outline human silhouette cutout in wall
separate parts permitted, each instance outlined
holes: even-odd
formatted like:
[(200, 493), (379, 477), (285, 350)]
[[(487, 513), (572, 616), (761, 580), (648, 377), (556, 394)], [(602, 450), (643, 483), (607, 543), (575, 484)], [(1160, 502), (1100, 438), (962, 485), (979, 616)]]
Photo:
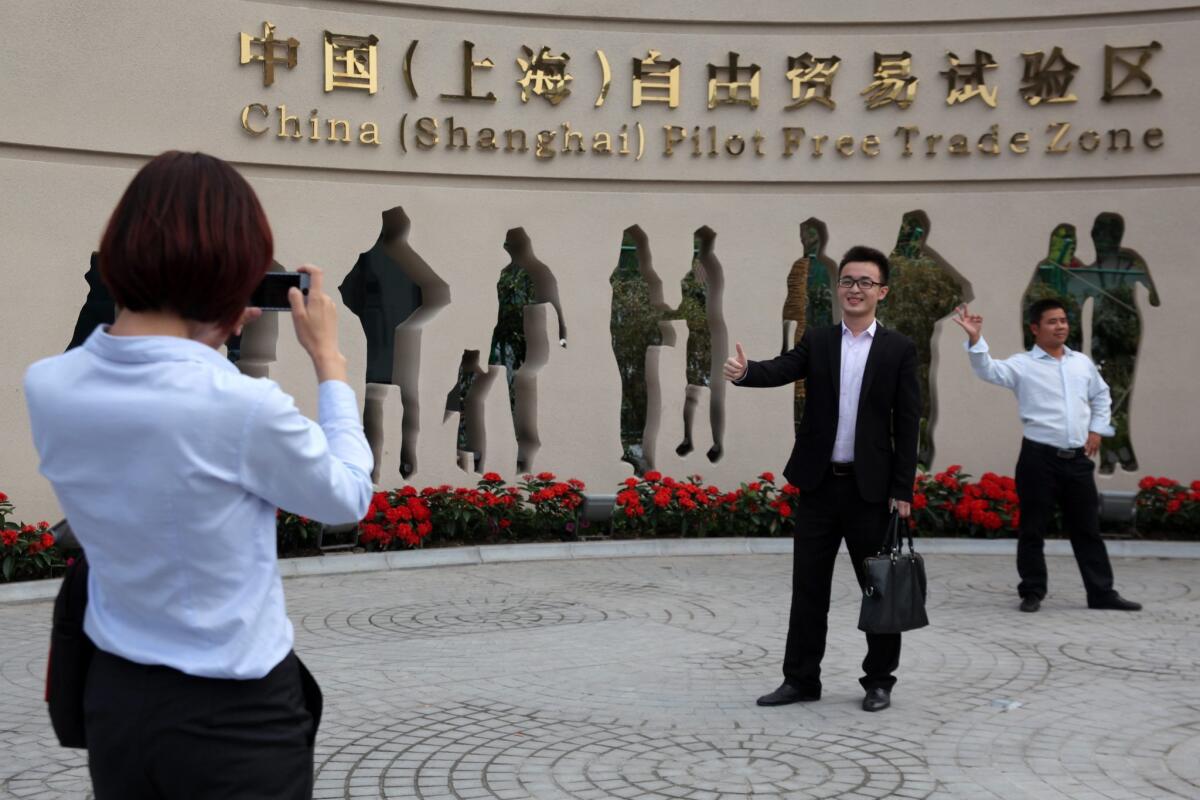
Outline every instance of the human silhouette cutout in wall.
[(1118, 214), (1106, 212), (1097, 216), (1092, 229), (1092, 237), (1096, 251), (1095, 271), (1101, 287), (1094, 295), (1092, 319), (1091, 355), (1113, 393), (1113, 421), (1116, 435), (1101, 442), (1101, 472), (1112, 473), (1118, 463), (1125, 471), (1137, 471), (1138, 463), (1129, 426), (1129, 414), (1136, 375), (1136, 362), (1141, 340), (1141, 317), (1134, 288), (1139, 283), (1147, 287), (1151, 306), (1160, 306), (1160, 298), (1147, 263), (1136, 251), (1122, 246), (1125, 229), (1124, 219)]
[(917, 347), (922, 408), (917, 460), (923, 465), (932, 466), (935, 456), (934, 439), (937, 411), (937, 397), (931, 375), (935, 358), (935, 334), (938, 323), (951, 315), (958, 306), (973, 299), (971, 284), (927, 243), (932, 225), (925, 211), (915, 210), (903, 215), (896, 246), (889, 258), (891, 269), (889, 281), (892, 289), (887, 298), (879, 304), (878, 318), (882, 323), (910, 337)]
[[(488, 365), (498, 364), (506, 367), (506, 387), (511, 411), (516, 422), (515, 372), (524, 363), (526, 355), (526, 343), (524, 327), (524, 309), (527, 304), (538, 302), (533, 278), (513, 260), (501, 270), (497, 285), (497, 316), (488, 353)], [(479, 350), (464, 350), (456, 384), (447, 395), (446, 413), (459, 413), (458, 450), (473, 452), (476, 471), (482, 472), (484, 442), (474, 441), (468, 434), (467, 399), (480, 372)], [(518, 460), (517, 471), (524, 471), (527, 467)]]
[[(668, 307), (663, 299), (662, 282), (653, 267), (648, 239), (638, 225), (625, 231), (617, 264), (609, 279), (612, 290), (610, 334), (621, 383), (621, 426), (622, 459), (632, 464), (639, 475), (651, 467), (646, 460), (643, 439), (649, 414), (646, 369), (646, 349), (654, 345), (686, 346), (686, 384), (710, 388), (708, 412), (714, 440), (705, 454), (712, 463), (723, 456), (724, 410), (724, 381), (713, 379), (713, 351), (725, 352), (727, 334), (719, 299), (723, 288), (723, 271), (714, 249), (716, 233), (706, 227), (696, 231), (692, 267), (681, 281), (681, 305), (677, 308)], [(683, 457), (694, 449), (692, 429), (697, 408), (685, 400), (684, 417), (684, 437), (674, 452)], [(687, 343), (665, 342), (660, 322), (683, 319), (688, 325)]]
[[(697, 231), (692, 268), (681, 282), (681, 305), (667, 314), (667, 319), (682, 319), (687, 323), (688, 335), (686, 346), (686, 386), (709, 388), (707, 409), (713, 440), (705, 455), (710, 462), (717, 462), (723, 455), (725, 381), (718, 374), (721, 364), (713, 361), (713, 352), (724, 353), (728, 348), (728, 335), (723, 316), (723, 295), (724, 285), (723, 268), (715, 252), (716, 233), (706, 226)], [(695, 408), (693, 395), (685, 386), (684, 439), (676, 448), (677, 455), (685, 456), (693, 450), (695, 414), (706, 409)]]
[(455, 384), (447, 394), (444, 419), (448, 420), (452, 414), (458, 413), (458, 431), (455, 448), (458, 453), (471, 453), (470, 465), (473, 471), (482, 472), (483, 455), (485, 443), (472, 441), (468, 434), (468, 399), (475, 382), (475, 378), (481, 374), (479, 350), (464, 350), (460, 363)]
[(72, 337), (66, 349), (68, 350), (81, 345), (94, 331), (96, 327), (102, 324), (111, 324), (115, 321), (116, 311), (116, 303), (100, 276), (97, 252), (92, 252), (90, 259), (89, 268), (85, 274), (85, 280), (88, 286), (88, 293), (84, 303), (79, 312)]
[(1091, 231), (1096, 257), (1092, 264), (1084, 264), (1074, 255), (1077, 239), (1075, 226), (1064, 223), (1057, 225), (1051, 235), (1048, 256), (1038, 267), (1023, 299), (1022, 312), (1023, 333), (1027, 347), (1032, 346), (1032, 337), (1023, 321), (1029, 305), (1044, 297), (1055, 297), (1066, 304), (1071, 330), (1067, 345), (1077, 350), (1083, 350), (1083, 313), (1087, 302), (1092, 301), (1090, 355), (1108, 384), (1113, 398), (1112, 421), (1116, 434), (1101, 441), (1100, 468), (1103, 473), (1112, 473), (1119, 464), (1125, 471), (1137, 471), (1138, 463), (1129, 425), (1129, 414), (1136, 373), (1136, 361), (1141, 339), (1141, 316), (1134, 289), (1139, 282), (1148, 288), (1150, 305), (1159, 306), (1161, 301), (1148, 266), (1136, 251), (1122, 246), (1125, 230), (1124, 219), (1114, 212), (1102, 212), (1095, 219)]
[(807, 266), (805, 314), (806, 324), (816, 327), (831, 325), (835, 320), (835, 314), (841, 315), (834, 301), (833, 284), (836, 278), (837, 263), (826, 254), (828, 232), (825, 223), (815, 218), (810, 218), (801, 224), (801, 239)]
[(400, 452), (400, 475), (406, 479), (420, 470), (418, 453), (421, 430), (421, 340), (428, 327), (451, 302), (450, 287), (409, 243), (408, 238), (411, 222), (400, 205), (382, 212), (380, 233), (374, 245), (360, 257), (339, 287), (343, 302), (360, 320), (367, 342), (367, 380), (369, 384), (399, 386), (402, 414)]
[[(497, 321), (494, 327), (488, 353), (488, 364), (506, 366), (506, 391), (516, 427), (516, 411), (515, 374), (526, 359), (526, 342), (524, 326), (524, 309), (526, 305), (538, 302), (536, 289), (532, 276), (513, 260), (501, 270), (497, 283)], [(459, 413), (458, 450), (473, 452), (476, 471), (483, 472), (483, 455), (486, 443), (472, 440), (468, 433), (468, 408), (467, 399), (481, 370), (478, 350), (465, 350), (460, 365), (457, 382), (447, 395), (446, 413)], [(519, 457), (516, 469), (523, 472), (526, 467)], [(506, 240), (505, 249), (511, 253), (510, 243)]]
[[(535, 398), (527, 398), (524, 413), (519, 407), (523, 400), (518, 396), (516, 374), (525, 363), (529, 347), (525, 327), (525, 308), (531, 304), (548, 303), (557, 317), (558, 348), (567, 348), (567, 326), (559, 295), (557, 280), (550, 268), (536, 257), (531, 241), (522, 227), (508, 231), (503, 247), (511, 259), (501, 270), (496, 284), (497, 316), (488, 350), (487, 366), (504, 366), (510, 411), (512, 415), (517, 448), (517, 472), (530, 470), (538, 440)], [(479, 350), (465, 350), (460, 364), (458, 380), (447, 396), (446, 413), (459, 413), (458, 450), (473, 453), (476, 470), (482, 473), (488, 435), (481, 419), (469, 419), (473, 412), (469, 401), (476, 382), (488, 373), (480, 364)], [(550, 352), (550, 341), (535, 342), (541, 352)], [(489, 392), (500, 387), (488, 385), (481, 387)], [(513, 465), (501, 465), (499, 469), (507, 469)]]
[(1048, 298), (1058, 299), (1065, 304), (1070, 328), (1066, 346), (1082, 352), (1083, 344), (1082, 308), (1092, 291), (1083, 269), (1087, 266), (1076, 257), (1078, 240), (1076, 226), (1066, 223), (1057, 224), (1051, 234), (1046, 258), (1038, 264), (1023, 296), (1020, 322), (1024, 345), (1028, 350), (1033, 344), (1033, 338), (1025, 321), (1029, 306), (1038, 300)]
[[(559, 341), (559, 347), (567, 347), (567, 324), (559, 294), (557, 280), (552, 270), (535, 255), (532, 241), (522, 227), (509, 230), (503, 247), (511, 258), (511, 263), (503, 270), (497, 284), (498, 316), (497, 330), (493, 339), (493, 351), (499, 340), (495, 336), (503, 333), (502, 318), (506, 314), (519, 314), (522, 318), (522, 333), (523, 325), (524, 306), (533, 303), (549, 303), (556, 316)], [(512, 274), (513, 283), (506, 283), (505, 274)], [(513, 274), (517, 269), (523, 272), (524, 276)], [(503, 363), (498, 360), (489, 363)]]
[[(835, 308), (832, 289), (833, 280), (836, 274), (836, 263), (825, 254), (828, 235), (826, 224), (815, 218), (809, 218), (800, 224), (800, 236), (803, 254), (793, 263), (786, 280), (787, 292), (783, 310), (783, 321), (796, 322), (793, 338), (785, 336), (781, 348), (781, 353), (792, 349), (808, 327), (826, 326), (833, 323)], [(804, 410), (805, 386), (801, 380), (794, 384), (794, 424), (799, 425)]]
[[(666, 317), (665, 312), (652, 301), (650, 281), (658, 281), (657, 276), (643, 275), (637, 251), (640, 243), (644, 246), (644, 234), (635, 239), (633, 227), (623, 234), (617, 263), (609, 279), (611, 290), (610, 335), (621, 384), (620, 433), (624, 460), (632, 464), (639, 475), (648, 468), (644, 458), (643, 440), (648, 402), (645, 355), (647, 347), (663, 343), (658, 323)], [(657, 292), (661, 298), (661, 281)]]
[[(497, 319), (489, 349), (488, 365), (503, 365), (506, 369), (507, 388), (517, 442), (517, 470), (522, 471), (531, 469), (535, 454), (540, 445), (535, 398), (519, 396), (516, 372), (524, 366), (529, 352), (552, 353), (552, 343), (544, 338), (536, 342), (529, 342), (526, 337), (525, 322), (525, 308), (532, 304), (547, 303), (553, 310), (557, 321), (558, 347), (564, 350), (568, 345), (568, 326), (560, 298), (557, 280), (552, 270), (536, 256), (532, 241), (522, 227), (508, 231), (503, 247), (511, 259), (511, 263), (501, 270), (497, 283)], [(535, 385), (536, 373), (524, 374), (527, 386)], [(544, 337), (542, 329), (535, 326), (535, 335)]]
[(510, 257), (510, 263), (502, 269), (497, 281), (497, 319), (490, 344), (488, 363), (507, 366), (511, 402), (515, 407), (516, 399), (512, 389), (515, 372), (525, 362), (527, 345), (524, 322), (524, 310), (527, 305), (539, 303), (550, 303), (557, 318), (558, 343), (561, 348), (567, 347), (567, 326), (559, 295), (557, 281), (552, 271), (534, 255), (531, 240), (521, 227), (509, 231), (503, 246)]
[(338, 289), (346, 307), (360, 319), (367, 345), (366, 382), (388, 384), (393, 382), (395, 331), (422, 303), (422, 290), (387, 250), (401, 237), (405, 228), (403, 212), (397, 207), (383, 212), (381, 233), (375, 245), (360, 256)]

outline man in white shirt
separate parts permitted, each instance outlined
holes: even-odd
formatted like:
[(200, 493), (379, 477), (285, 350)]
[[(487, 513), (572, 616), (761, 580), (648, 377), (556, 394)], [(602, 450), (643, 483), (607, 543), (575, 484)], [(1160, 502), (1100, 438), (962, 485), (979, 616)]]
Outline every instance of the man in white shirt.
[(1057, 506), (1061, 511), (1086, 590), (1089, 608), (1136, 611), (1142, 606), (1120, 596), (1114, 589), (1112, 568), (1099, 529), (1099, 502), (1093, 471), (1102, 436), (1112, 436), (1110, 391), (1090, 358), (1065, 346), (1069, 331), (1066, 309), (1060, 301), (1049, 298), (1031, 304), (1028, 321), (1036, 344), (1029, 351), (998, 361), (992, 359), (981, 333), (983, 318), (962, 306), (953, 318), (968, 334), (967, 351), (972, 369), (981, 379), (1010, 389), (1016, 394), (1024, 435), (1015, 477), (1020, 506), (1017, 562), (1021, 611), (1036, 612), (1047, 592), (1047, 570), (1043, 551), (1045, 532)]

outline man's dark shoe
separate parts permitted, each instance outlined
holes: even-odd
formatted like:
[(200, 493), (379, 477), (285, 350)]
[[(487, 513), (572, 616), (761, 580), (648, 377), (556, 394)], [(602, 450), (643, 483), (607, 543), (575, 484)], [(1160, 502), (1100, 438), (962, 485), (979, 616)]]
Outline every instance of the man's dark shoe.
[(1138, 611), (1142, 609), (1141, 604), (1124, 598), (1115, 593), (1109, 597), (1102, 599), (1088, 601), (1088, 607), (1092, 609), (1118, 610), (1127, 611)]
[(1033, 595), (1027, 595), (1022, 597), (1021, 602), (1019, 607), (1020, 611), (1032, 613), (1039, 611), (1041, 599)]
[(887, 709), (890, 705), (890, 690), (876, 687), (867, 691), (862, 703), (862, 707), (864, 711), (875, 712)]
[(775, 690), (757, 699), (757, 706), (776, 706), (789, 704), (797, 702), (808, 702), (820, 700), (820, 691), (807, 691), (801, 690), (785, 682)]

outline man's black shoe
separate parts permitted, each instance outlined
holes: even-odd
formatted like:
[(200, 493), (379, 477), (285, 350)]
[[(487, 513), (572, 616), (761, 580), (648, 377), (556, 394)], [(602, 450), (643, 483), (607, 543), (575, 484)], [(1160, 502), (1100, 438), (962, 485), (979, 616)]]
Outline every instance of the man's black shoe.
[(797, 702), (808, 702), (820, 700), (820, 691), (803, 691), (785, 682), (775, 690), (757, 699), (757, 706), (776, 706), (789, 704)]
[(1027, 595), (1022, 597), (1021, 602), (1019, 607), (1020, 611), (1032, 613), (1038, 611), (1040, 607), (1040, 598), (1034, 595)]
[(1091, 600), (1088, 601), (1088, 607), (1092, 609), (1118, 610), (1127, 611), (1138, 611), (1142, 609), (1141, 604), (1124, 598), (1115, 593), (1109, 597), (1095, 601)]
[(875, 712), (887, 709), (890, 705), (890, 690), (876, 687), (872, 689), (868, 690), (862, 702), (862, 707), (864, 711)]

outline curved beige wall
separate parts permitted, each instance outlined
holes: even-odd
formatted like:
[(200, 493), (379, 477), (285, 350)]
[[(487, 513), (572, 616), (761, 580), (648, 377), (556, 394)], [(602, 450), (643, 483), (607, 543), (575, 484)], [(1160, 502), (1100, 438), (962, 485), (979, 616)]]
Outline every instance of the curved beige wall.
[[(625, 228), (642, 227), (671, 305), (690, 263), (693, 232), (707, 225), (725, 276), (724, 312), (730, 335), (759, 358), (778, 348), (785, 278), (800, 249), (799, 222), (814, 216), (828, 224), (830, 255), (861, 241), (889, 250), (905, 211), (923, 209), (933, 221), (929, 244), (971, 282), (994, 351), (1017, 349), (1019, 299), (1056, 223), (1071, 222), (1081, 231), (1080, 260), (1094, 258), (1086, 234), (1098, 212), (1116, 211), (1126, 219), (1125, 242), (1149, 263), (1164, 302), (1156, 309), (1141, 301), (1144, 330), (1131, 425), (1143, 472), (1200, 478), (1200, 430), (1191, 422), (1200, 373), (1190, 318), (1200, 287), (1193, 263), (1200, 89), (1200, 11), (1185, 3), (1086, 2), (977, 4), (914, 1), (899, 20), (895, 3), (842, 4), (755, 3), (758, 20), (732, 19), (745, 8), (717, 2), (613, 2), (599, 18), (587, 4), (534, 0), (421, 3), (130, 2), (114, 5), (3, 3), (8, 43), (0, 55), (0, 278), (5, 304), (0, 365), (9, 378), (0, 416), (6, 455), (0, 482), (27, 520), (57, 514), (50, 489), (37, 475), (18, 379), (27, 364), (64, 347), (87, 290), (81, 276), (112, 206), (138, 165), (164, 148), (202, 149), (236, 162), (261, 194), (276, 234), (279, 262), (324, 265), (336, 285), (378, 235), (381, 211), (400, 205), (411, 220), (408, 246), (449, 285), (451, 304), (419, 321), (420, 362), (410, 366), (420, 387), (419, 483), (474, 481), (455, 465), (454, 422), (441, 414), (463, 350), (488, 348), (507, 231), (524, 227), (537, 258), (554, 272), (570, 334), (567, 349), (551, 347), (536, 377), (539, 450), (533, 466), (583, 478), (593, 490), (606, 490), (629, 472), (619, 458), (619, 380), (609, 341), (609, 278)], [(681, 357), (662, 353), (661, 469), (729, 484), (783, 464), (790, 447), (791, 392), (734, 390), (726, 394), (725, 456), (716, 466), (704, 459), (705, 441), (686, 461), (673, 456), (684, 397)], [(1013, 397), (970, 376), (956, 327), (942, 323), (937, 333), (938, 462), (1010, 472), (1020, 430)], [(539, 160), (530, 154), (415, 147), (413, 121), (452, 116), (475, 135), (482, 127), (586, 131), (645, 130), (644, 157), (584, 153)], [(256, 137), (243, 130), (240, 113), (250, 103), (286, 107), (306, 125), (311, 108), (328, 117), (378, 124), (380, 145)], [(379, 91), (323, 90), (322, 30), (379, 36)], [(1079, 65), (1075, 104), (1031, 108), (1020, 99), (1021, 52), (1056, 47)], [(514, 63), (522, 45), (570, 53), (573, 92), (562, 104), (520, 103)], [(858, 92), (870, 81), (872, 51), (910, 51), (921, 84), (912, 108), (867, 111)], [(1146, 65), (1161, 98), (1103, 103), (1104, 47), (1149, 44), (1163, 45)], [(683, 61), (680, 108), (630, 107), (630, 60), (652, 48)], [(812, 106), (787, 112), (786, 58), (806, 51), (843, 58), (834, 84), (835, 110)], [(722, 63), (731, 49), (762, 68), (761, 107), (705, 107), (705, 63)], [(978, 48), (996, 57), (997, 109), (974, 101), (951, 107), (945, 101), (946, 50), (970, 59)], [(300, 41), (298, 65), (264, 88), (260, 65), (238, 65), (238, 33), (261, 34), (265, 18)], [(690, 141), (669, 158), (663, 154), (663, 125), (718, 127), (720, 139), (738, 132), (747, 146), (742, 155), (690, 156)], [(312, 414), (313, 380), (285, 324), (271, 373)], [(498, 94), (497, 104), (451, 103), (438, 94), (461, 91), (462, 40), (497, 66), (476, 74), (477, 89)], [(785, 125), (831, 136), (818, 159), (809, 149), (783, 156)], [(346, 312), (340, 323), (353, 374), (363, 374), (365, 347), (357, 318)], [(1070, 122), (1070, 152), (1047, 153), (1046, 128)], [(398, 451), (399, 404), (384, 404), (388, 454)], [(402, 58), (414, 39), (415, 100), (402, 80)], [(1129, 128), (1133, 149), (1109, 152), (1106, 130)], [(610, 62), (612, 85), (603, 107), (594, 107), (603, 74), (598, 48)], [(996, 123), (1002, 154), (985, 156), (975, 145)], [(922, 129), (907, 158), (894, 131), (908, 124)], [(967, 135), (972, 155), (950, 155), (946, 141), (955, 133)], [(1030, 153), (1014, 154), (1007, 142), (1016, 131), (1030, 132)], [(1100, 131), (1097, 152), (1079, 152), (1078, 132)], [(1118, 472), (1101, 486), (1130, 489), (1138, 475)], [(840, 135), (854, 136), (854, 156), (839, 155), (833, 145)], [(879, 156), (864, 156), (862, 138), (879, 136)], [(1161, 148), (1145, 146), (1148, 129), (1161, 129)], [(752, 154), (753, 132), (763, 132), (762, 157)], [(945, 136), (927, 157), (924, 135)], [(494, 454), (515, 449), (497, 440)], [(400, 120), (410, 138), (401, 149)]]

